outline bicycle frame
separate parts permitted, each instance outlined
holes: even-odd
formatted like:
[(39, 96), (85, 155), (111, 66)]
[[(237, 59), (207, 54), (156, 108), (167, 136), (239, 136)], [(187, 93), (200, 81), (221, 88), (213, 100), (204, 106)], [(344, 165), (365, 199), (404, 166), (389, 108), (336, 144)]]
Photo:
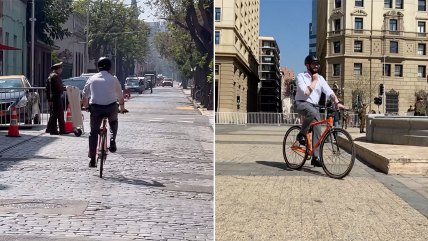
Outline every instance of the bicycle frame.
[[(101, 134), (104, 133), (107, 135), (107, 118), (104, 118), (102, 122), (102, 126), (99, 140), (98, 141), (98, 147), (97, 152), (100, 157), (101, 154), (100, 152), (101, 150), (102, 139), (103, 139)], [(108, 153), (107, 142), (107, 140), (104, 144), (104, 150), (106, 151), (106, 155)]]
[[(310, 135), (309, 131), (307, 134), (308, 150), (310, 151), (310, 155), (312, 156), (315, 149), (319, 146), (321, 141), (328, 131), (329, 132), (333, 127), (333, 119), (334, 118), (330, 117), (328, 119), (321, 121), (317, 122), (313, 122), (310, 126), (310, 128), (311, 128), (316, 125), (319, 125), (324, 123), (328, 123), (326, 130), (323, 132), (316, 144), (312, 147), (311, 142)], [(298, 141), (296, 140), (293, 144), (291, 148), (292, 150), (297, 151), (303, 153), (307, 152), (306, 151), (304, 148), (300, 147), (296, 147), (295, 145)]]

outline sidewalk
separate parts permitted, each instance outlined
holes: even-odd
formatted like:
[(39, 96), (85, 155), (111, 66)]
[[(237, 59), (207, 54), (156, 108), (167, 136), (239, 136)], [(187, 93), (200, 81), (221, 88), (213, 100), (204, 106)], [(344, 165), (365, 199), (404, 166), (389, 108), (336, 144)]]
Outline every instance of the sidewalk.
[[(216, 126), (215, 162), (216, 166), (215, 190), (216, 220), (216, 240), (392, 240), (428, 240), (427, 228), (428, 224), (428, 178), (418, 175), (386, 175), (374, 170), (357, 160), (349, 176), (340, 181), (326, 177), (322, 168), (315, 168), (307, 164), (300, 170), (292, 170), (286, 167), (282, 153), (282, 141), (288, 126)], [(347, 129), (356, 136), (360, 133)]]
[[(214, 111), (208, 110), (205, 108), (198, 108), (197, 104), (195, 107), (196, 108), (197, 108), (199, 113), (202, 115), (207, 116), (211, 125), (212, 130), (214, 130), (215, 122), (215, 120), (214, 115), (215, 117)], [(187, 96), (192, 103), (193, 103), (193, 101), (191, 97), (191, 90), (189, 89), (182, 89), (183, 93)]]

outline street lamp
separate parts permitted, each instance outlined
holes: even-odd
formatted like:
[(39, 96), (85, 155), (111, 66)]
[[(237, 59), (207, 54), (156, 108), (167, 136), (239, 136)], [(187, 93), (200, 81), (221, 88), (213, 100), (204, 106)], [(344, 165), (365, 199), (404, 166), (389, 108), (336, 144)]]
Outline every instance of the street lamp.
[[(391, 56), (386, 56), (384, 53), (383, 60), (383, 86), (385, 86), (385, 82), (386, 68), (386, 57), (390, 57)], [(386, 111), (386, 105), (385, 90), (382, 96), (383, 102), (383, 112), (385, 115)], [(391, 69), (390, 70), (391, 72)]]

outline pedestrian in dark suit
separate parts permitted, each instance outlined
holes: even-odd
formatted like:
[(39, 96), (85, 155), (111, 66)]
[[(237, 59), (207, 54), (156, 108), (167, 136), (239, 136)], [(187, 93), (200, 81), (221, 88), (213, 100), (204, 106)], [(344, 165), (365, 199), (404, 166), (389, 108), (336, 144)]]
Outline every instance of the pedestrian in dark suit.
[[(48, 79), (48, 84), (49, 90), (47, 91), (48, 97), (48, 102), (51, 101), (51, 116), (48, 123), (48, 129), (51, 135), (60, 135), (67, 134), (65, 130), (64, 110), (63, 105), (61, 98), (63, 91), (65, 91), (62, 80), (60, 76), (62, 72), (63, 68), (62, 62), (52, 65), (51, 69), (52, 73), (50, 75)], [(59, 131), (58, 133), (57, 121), (59, 126)]]

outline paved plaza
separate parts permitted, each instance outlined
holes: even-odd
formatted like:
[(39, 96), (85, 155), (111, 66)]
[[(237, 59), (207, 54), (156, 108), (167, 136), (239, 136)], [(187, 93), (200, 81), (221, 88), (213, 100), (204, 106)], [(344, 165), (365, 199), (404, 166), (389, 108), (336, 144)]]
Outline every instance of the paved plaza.
[(118, 152), (109, 154), (104, 169), (103, 178), (99, 179), (99, 169), (89, 169), (87, 156), (89, 129), (89, 113), (84, 112), (85, 134), (78, 138), (72, 134), (65, 136), (52, 136), (43, 133), (45, 129), (21, 130), (22, 138), (5, 138), (5, 130), (1, 131), (0, 160), (0, 240), (195, 240), (213, 240), (214, 231), (213, 212), (213, 132), (208, 118), (198, 113), (180, 88), (153, 88), (153, 93), (134, 94), (125, 106), (131, 113), (120, 115), (117, 142)]
[(398, 240), (428, 240), (428, 177), (420, 175), (386, 175), (357, 160), (351, 174), (342, 180), (332, 179), (326, 176), (321, 168), (314, 168), (306, 163), (302, 170), (292, 170), (287, 167), (282, 157), (282, 141), (288, 126), (222, 126), (216, 125), (215, 159), (216, 177), (215, 182), (216, 240)]

